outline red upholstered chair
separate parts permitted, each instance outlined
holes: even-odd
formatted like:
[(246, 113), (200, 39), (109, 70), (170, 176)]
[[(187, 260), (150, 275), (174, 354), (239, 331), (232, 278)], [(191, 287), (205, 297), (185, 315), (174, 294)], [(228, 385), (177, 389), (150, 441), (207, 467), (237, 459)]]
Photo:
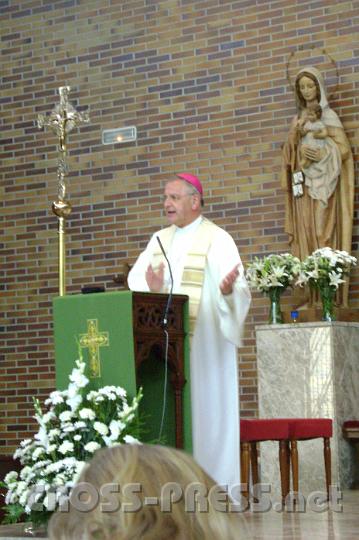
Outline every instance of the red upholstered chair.
[(294, 419), (288, 419), (289, 425), (290, 449), (290, 457), (292, 468), (293, 493), (298, 493), (299, 478), (298, 473), (299, 468), (298, 463), (298, 453), (297, 442), (301, 440), (308, 440), (318, 438), (323, 438), (324, 450), (324, 456), (326, 483), (327, 495), (329, 501), (329, 491), (331, 483), (331, 460), (330, 439), (332, 436), (333, 430), (332, 419), (320, 419), (306, 418)]
[(257, 443), (265, 441), (279, 441), (279, 458), (281, 481), (282, 500), (284, 501), (289, 492), (289, 428), (288, 419), (240, 419), (241, 475), (241, 482), (245, 487), (243, 494), (249, 501), (249, 483), (250, 469), (249, 465), (251, 462), (252, 478), (253, 485), (258, 484), (258, 466)]

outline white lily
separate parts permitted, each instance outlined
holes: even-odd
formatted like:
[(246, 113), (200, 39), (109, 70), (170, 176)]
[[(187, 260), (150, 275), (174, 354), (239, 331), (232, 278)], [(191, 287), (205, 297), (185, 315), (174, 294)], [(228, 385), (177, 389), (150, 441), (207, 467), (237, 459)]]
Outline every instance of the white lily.
[(335, 287), (338, 288), (340, 284), (345, 282), (345, 280), (341, 278), (341, 274), (337, 274), (337, 273), (332, 271), (332, 272), (329, 273), (329, 283), (330, 285)]

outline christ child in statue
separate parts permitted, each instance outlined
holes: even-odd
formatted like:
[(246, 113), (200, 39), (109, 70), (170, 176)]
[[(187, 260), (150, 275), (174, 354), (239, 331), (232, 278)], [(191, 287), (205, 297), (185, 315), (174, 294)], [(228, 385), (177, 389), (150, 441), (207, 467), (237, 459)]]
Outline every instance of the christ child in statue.
[(326, 143), (325, 140), (328, 136), (328, 131), (325, 125), (321, 120), (322, 112), (322, 107), (318, 104), (308, 109), (302, 119), (299, 120), (298, 125), (299, 132), (302, 137), (301, 142), (300, 155), (300, 159), (299, 163), (302, 169), (309, 167), (313, 162), (305, 156), (302, 150), (303, 145), (320, 148), (324, 147)]

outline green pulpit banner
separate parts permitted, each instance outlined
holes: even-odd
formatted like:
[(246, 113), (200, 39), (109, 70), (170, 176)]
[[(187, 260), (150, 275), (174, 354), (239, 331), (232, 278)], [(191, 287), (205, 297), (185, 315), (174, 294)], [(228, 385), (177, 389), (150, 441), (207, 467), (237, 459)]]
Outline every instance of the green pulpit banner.
[[(136, 395), (138, 386), (142, 386), (144, 395), (140, 407), (140, 412), (144, 426), (143, 442), (156, 442), (160, 426), (163, 421), (163, 442), (171, 446), (175, 446), (176, 407), (173, 389), (169, 383), (165, 399), (163, 393), (164, 369), (163, 354), (156, 349), (149, 351), (148, 360), (142, 362), (136, 373), (135, 344), (133, 313), (134, 292), (129, 291), (69, 295), (55, 298), (53, 303), (54, 334), (56, 370), (56, 388), (62, 390), (68, 386), (70, 374), (81, 351), (81, 355), (87, 366), (86, 374), (90, 381), (90, 387), (95, 389), (108, 385), (123, 386), (131, 399)], [(188, 302), (183, 309), (183, 322), (185, 331), (184, 346), (184, 375), (186, 383), (183, 389), (183, 447), (188, 451), (192, 451), (189, 361), (188, 330)], [(162, 409), (164, 399), (166, 403), (166, 413), (163, 419)], [(159, 341), (163, 344), (163, 334), (161, 329)]]
[(55, 298), (53, 302), (56, 370), (56, 389), (63, 389), (67, 387), (69, 376), (79, 355), (79, 346), (88, 367), (87, 375), (93, 388), (116, 384), (122, 386), (131, 398), (136, 395), (136, 384), (132, 316), (132, 295), (131, 291), (119, 292), (100, 293), (71, 295)]

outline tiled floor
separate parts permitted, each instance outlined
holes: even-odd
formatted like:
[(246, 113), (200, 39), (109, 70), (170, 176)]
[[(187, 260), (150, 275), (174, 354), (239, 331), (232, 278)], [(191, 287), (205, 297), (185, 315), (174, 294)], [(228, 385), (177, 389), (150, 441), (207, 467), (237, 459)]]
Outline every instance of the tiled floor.
[(279, 512), (278, 508), (263, 512), (246, 512), (243, 516), (243, 526), (246, 530), (245, 534), (239, 537), (250, 540), (270, 539), (275, 540), (359, 540), (359, 490), (349, 490), (344, 492), (341, 503), (323, 511), (313, 503), (305, 511), (287, 512)]
[[(279, 512), (278, 508), (265, 511), (254, 511), (241, 514), (242, 528), (237, 537), (241, 540), (341, 540), (359, 540), (359, 490), (344, 491), (341, 504), (320, 512), (319, 507), (312, 504), (304, 511), (288, 512)], [(25, 539), (23, 524), (12, 526), (0, 526), (0, 540)], [(34, 540), (42, 538), (47, 535), (34, 535), (36, 536), (26, 535)]]

